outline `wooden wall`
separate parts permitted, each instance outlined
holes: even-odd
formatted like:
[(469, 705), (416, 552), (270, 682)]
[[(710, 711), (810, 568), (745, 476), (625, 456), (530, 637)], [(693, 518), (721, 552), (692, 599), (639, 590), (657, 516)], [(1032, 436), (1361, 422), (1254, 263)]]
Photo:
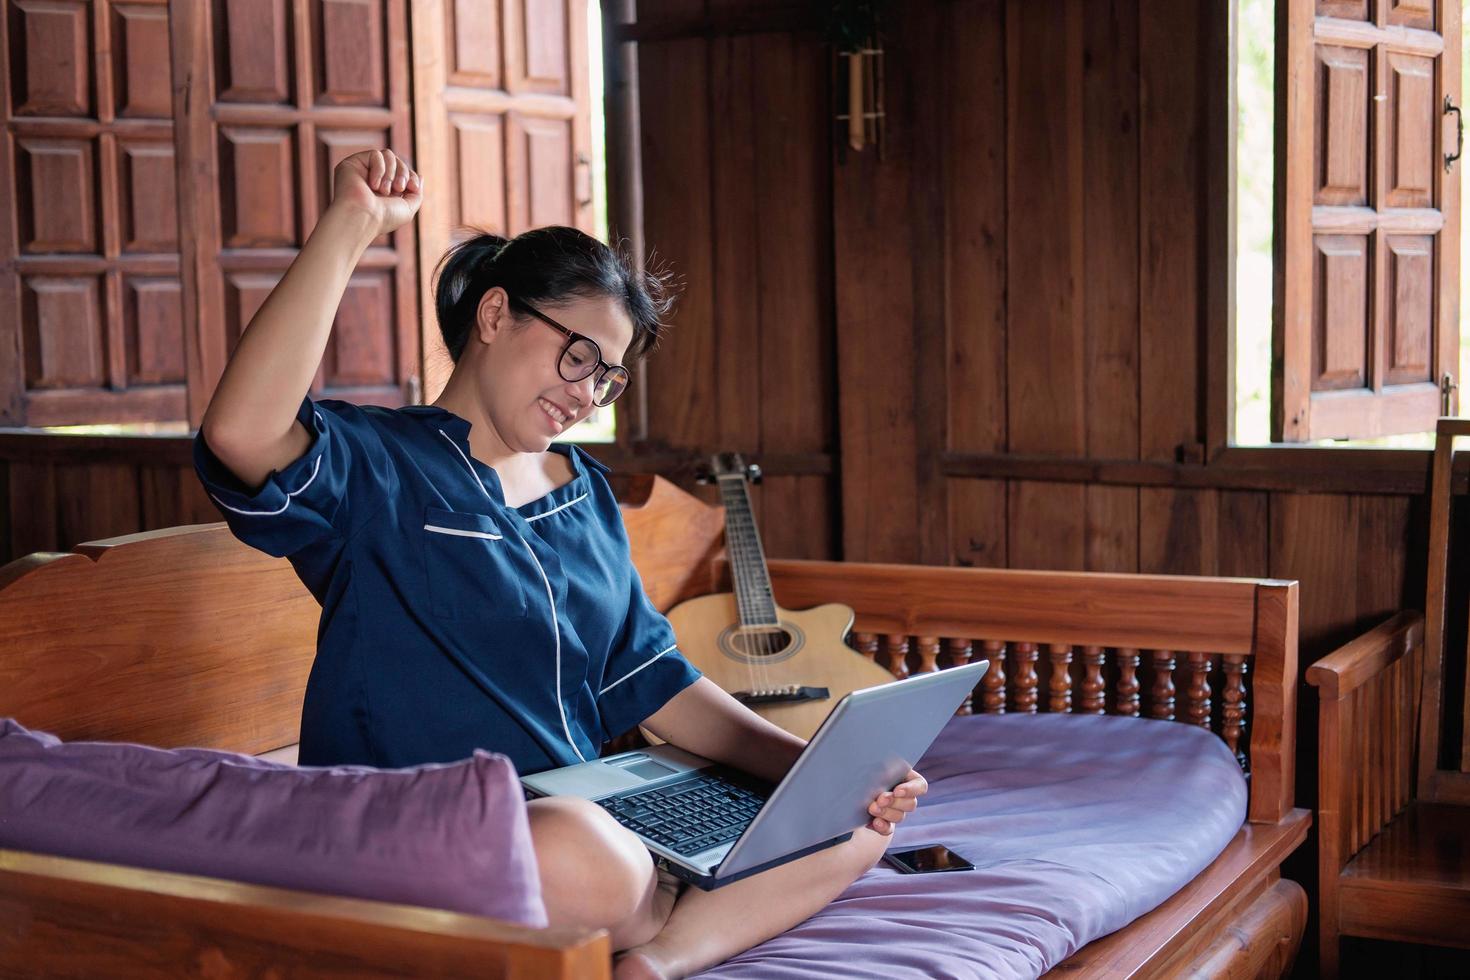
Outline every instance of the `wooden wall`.
[[(763, 462), (768, 478), (754, 493), (770, 555), (1045, 568), (1274, 576), (1302, 579), (1304, 662), (1400, 605), (1418, 602), (1420, 508), (1428, 457), (1411, 451), (1226, 450), (1213, 389), (1228, 357), (1228, 158), (1223, 131), (1227, 3), (1179, 4), (1164, 0), (919, 0), (891, 19), (886, 43), (888, 124), (883, 152), (851, 153), (834, 136), (830, 53), (808, 4), (642, 0), (638, 23), (619, 35), (638, 39), (644, 239), (685, 281), (673, 331), (646, 369), (641, 425), (648, 437), (601, 453), (621, 469), (690, 475), (692, 463), (712, 450), (737, 449)], [(38, 436), (0, 435), (1, 557), (212, 514), (190, 477), (184, 440), (89, 439), (53, 445)]]
[[(649, 365), (646, 432), (661, 452), (694, 458), (718, 447), (761, 458), (799, 450), (811, 470), (830, 464), (830, 475), (790, 475), (754, 491), (771, 554), (1000, 567), (1276, 577), (1300, 580), (1302, 668), (1403, 606), (1422, 606), (1427, 452), (1230, 448), (1226, 379), (1232, 376), (1230, 16), (1227, 0), (914, 0), (888, 18), (885, 40), (887, 133), (882, 153), (847, 151), (833, 121), (830, 52), (801, 4), (694, 4), (643, 0), (627, 37), (639, 39), (645, 235), (687, 282), (672, 337)], [(1302, 687), (1298, 801), (1315, 801), (1315, 699)], [(1312, 858), (1304, 854), (1294, 870), (1310, 884)]]
[(889, 19), (886, 41), (887, 137), (882, 153), (848, 151), (834, 135), (830, 53), (800, 6), (766, 4), (763, 16), (712, 1), (698, 19), (686, 3), (640, 3), (639, 79), (646, 239), (686, 281), (673, 333), (648, 366), (647, 430), (652, 447), (696, 456), (719, 447), (781, 458), (783, 476), (756, 490), (771, 553), (1030, 568), (1274, 576), (1303, 579), (1305, 649), (1315, 652), (1414, 599), (1410, 546), (1426, 456), (1288, 449), (1275, 458), (1223, 448), (1225, 422), (1214, 385), (1227, 371), (1229, 161), (1225, 114), (1228, 4), (1137, 0), (1032, 3), (1024, 0), (920, 0)]

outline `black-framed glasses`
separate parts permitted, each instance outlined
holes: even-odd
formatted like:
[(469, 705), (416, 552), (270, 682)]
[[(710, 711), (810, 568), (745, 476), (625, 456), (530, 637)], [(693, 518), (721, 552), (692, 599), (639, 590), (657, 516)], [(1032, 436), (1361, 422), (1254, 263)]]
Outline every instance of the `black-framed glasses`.
[(524, 301), (512, 298), (511, 303), (563, 334), (568, 339), (558, 358), (558, 372), (563, 379), (574, 384), (596, 374), (593, 389), (593, 403), (599, 407), (604, 407), (612, 403), (626, 389), (631, 377), (625, 366), (609, 364), (602, 359), (599, 345), (595, 341), (568, 328)]

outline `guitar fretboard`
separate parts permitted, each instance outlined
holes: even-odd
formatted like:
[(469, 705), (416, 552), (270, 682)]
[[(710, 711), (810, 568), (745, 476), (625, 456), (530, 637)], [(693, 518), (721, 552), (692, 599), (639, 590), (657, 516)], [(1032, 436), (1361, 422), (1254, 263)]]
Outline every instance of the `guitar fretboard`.
[(745, 478), (739, 473), (719, 475), (718, 482), (725, 513), (727, 551), (731, 564), (734, 587), (741, 624), (746, 627), (779, 625), (764, 553), (751, 509)]

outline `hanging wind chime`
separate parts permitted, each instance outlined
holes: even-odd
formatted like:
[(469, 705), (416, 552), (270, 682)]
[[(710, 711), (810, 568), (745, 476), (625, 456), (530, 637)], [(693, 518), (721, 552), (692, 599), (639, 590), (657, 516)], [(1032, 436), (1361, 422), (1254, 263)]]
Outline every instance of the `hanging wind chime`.
[(829, 13), (828, 34), (833, 47), (833, 88), (836, 119), (841, 127), (841, 140), (851, 150), (861, 152), (870, 146), (876, 147), (882, 159), (884, 122), (883, 50), (879, 27), (881, 9), (887, 0), (834, 0)]

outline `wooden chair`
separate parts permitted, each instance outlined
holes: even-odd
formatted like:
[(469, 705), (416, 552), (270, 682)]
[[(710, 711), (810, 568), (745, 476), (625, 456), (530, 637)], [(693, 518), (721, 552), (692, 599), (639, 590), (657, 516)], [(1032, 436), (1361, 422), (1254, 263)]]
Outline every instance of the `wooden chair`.
[[(1339, 973), (1341, 935), (1470, 948), (1470, 725), (1455, 745), (1442, 745), (1452, 702), (1446, 689), (1445, 627), (1454, 437), (1470, 435), (1470, 419), (1439, 419), (1431, 482), (1429, 564), (1425, 614), (1406, 610), (1309, 667), (1307, 679), (1319, 693), (1319, 860), (1321, 976), (1331, 978)], [(1469, 676), (1455, 700), (1470, 706)], [(1458, 676), (1466, 678), (1464, 652)]]

